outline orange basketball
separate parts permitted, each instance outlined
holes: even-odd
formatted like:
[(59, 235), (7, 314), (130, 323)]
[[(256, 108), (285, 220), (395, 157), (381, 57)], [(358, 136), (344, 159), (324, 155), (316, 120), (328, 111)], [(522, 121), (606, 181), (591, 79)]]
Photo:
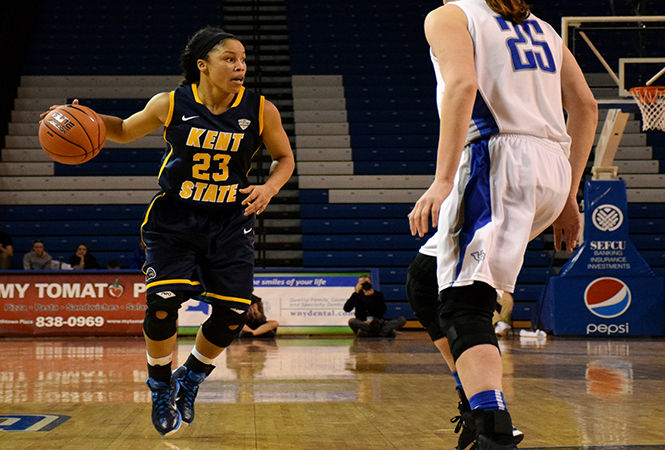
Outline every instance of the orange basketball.
[(39, 132), (39, 139), (42, 149), (54, 160), (63, 164), (74, 165), (85, 163), (96, 156), (104, 145), (106, 134), (105, 126), (101, 118), (90, 108), (80, 105), (65, 105), (50, 111), (40, 123)]

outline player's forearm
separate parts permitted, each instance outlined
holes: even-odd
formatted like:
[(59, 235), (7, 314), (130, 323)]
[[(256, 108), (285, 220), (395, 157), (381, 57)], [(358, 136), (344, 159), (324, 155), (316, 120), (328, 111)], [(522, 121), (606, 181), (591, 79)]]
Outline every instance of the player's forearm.
[(294, 157), (290, 156), (282, 156), (274, 160), (278, 163), (274, 167), (274, 169), (264, 184), (267, 187), (271, 189), (274, 193), (273, 195), (277, 194), (282, 187), (286, 184), (291, 177), (295, 167)]
[(123, 119), (113, 116), (99, 114), (103, 121), (106, 128), (106, 138), (111, 141), (115, 142), (122, 143), (130, 142), (132, 139), (127, 134), (123, 128)]
[(461, 81), (451, 83), (444, 94), (442, 105), (439, 141), (438, 145), (437, 160), (435, 179), (451, 183), (454, 179), (466, 138), (476, 93), (478, 88), (474, 82)]
[(578, 107), (568, 111), (568, 121), (567, 130), (572, 139), (571, 143), (569, 160), (571, 165), (571, 186), (569, 196), (575, 196), (577, 192), (582, 177), (594, 142), (597, 125), (597, 117), (598, 115), (597, 104), (594, 100), (582, 103)]

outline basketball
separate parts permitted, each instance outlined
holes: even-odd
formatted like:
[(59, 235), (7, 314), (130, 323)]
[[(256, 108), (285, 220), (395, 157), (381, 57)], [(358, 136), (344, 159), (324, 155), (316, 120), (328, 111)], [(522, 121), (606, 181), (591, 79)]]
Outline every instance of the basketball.
[(84, 163), (97, 156), (104, 144), (106, 136), (105, 126), (101, 118), (90, 108), (80, 105), (65, 105), (50, 111), (40, 123), (39, 132), (39, 141), (42, 148), (50, 158), (62, 164), (75, 165)]

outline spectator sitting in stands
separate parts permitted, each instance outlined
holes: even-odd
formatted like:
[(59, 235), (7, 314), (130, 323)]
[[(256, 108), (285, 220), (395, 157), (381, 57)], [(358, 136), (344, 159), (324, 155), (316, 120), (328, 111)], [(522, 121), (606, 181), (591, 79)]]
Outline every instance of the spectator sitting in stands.
[(44, 243), (40, 240), (33, 241), (33, 246), (32, 250), (24, 255), (23, 260), (23, 266), (24, 270), (45, 270), (51, 268), (52, 257), (45, 251)]
[(120, 263), (116, 260), (110, 260), (107, 264), (106, 268), (109, 270), (117, 270), (121, 269)]
[(257, 337), (266, 338), (275, 337), (277, 329), (279, 325), (278, 321), (274, 320), (268, 320), (265, 314), (262, 299), (256, 295), (252, 294), (251, 298), (252, 302), (248, 310), (246, 324), (244, 325), (239, 337), (244, 338), (259, 338)]
[(70, 257), (69, 262), (73, 269), (77, 270), (100, 269), (101, 267), (94, 256), (88, 252), (88, 247), (84, 242), (78, 245), (75, 253)]
[(380, 291), (374, 290), (369, 276), (359, 276), (354, 292), (343, 307), (344, 311), (349, 312), (355, 309), (355, 317), (350, 319), (348, 323), (350, 327), (358, 337), (394, 337), (396, 329), (401, 327), (407, 322), (403, 316), (396, 319), (385, 319), (386, 306), (383, 294)]
[(13, 242), (11, 236), (7, 232), (0, 230), (0, 270), (5, 270), (11, 268), (11, 262), (13, 255)]

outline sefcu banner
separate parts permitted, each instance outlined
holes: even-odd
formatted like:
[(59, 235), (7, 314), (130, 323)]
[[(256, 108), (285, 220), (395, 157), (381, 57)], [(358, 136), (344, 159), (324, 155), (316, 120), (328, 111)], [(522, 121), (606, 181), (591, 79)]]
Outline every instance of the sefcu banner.
[(625, 184), (622, 180), (600, 181), (590, 180), (585, 183), (585, 209), (584, 242), (562, 268), (558, 276), (554, 276), (549, 279), (539, 306), (538, 326), (559, 335), (630, 336), (659, 336), (665, 334), (665, 315), (663, 278), (656, 276), (629, 239), (629, 233)]

